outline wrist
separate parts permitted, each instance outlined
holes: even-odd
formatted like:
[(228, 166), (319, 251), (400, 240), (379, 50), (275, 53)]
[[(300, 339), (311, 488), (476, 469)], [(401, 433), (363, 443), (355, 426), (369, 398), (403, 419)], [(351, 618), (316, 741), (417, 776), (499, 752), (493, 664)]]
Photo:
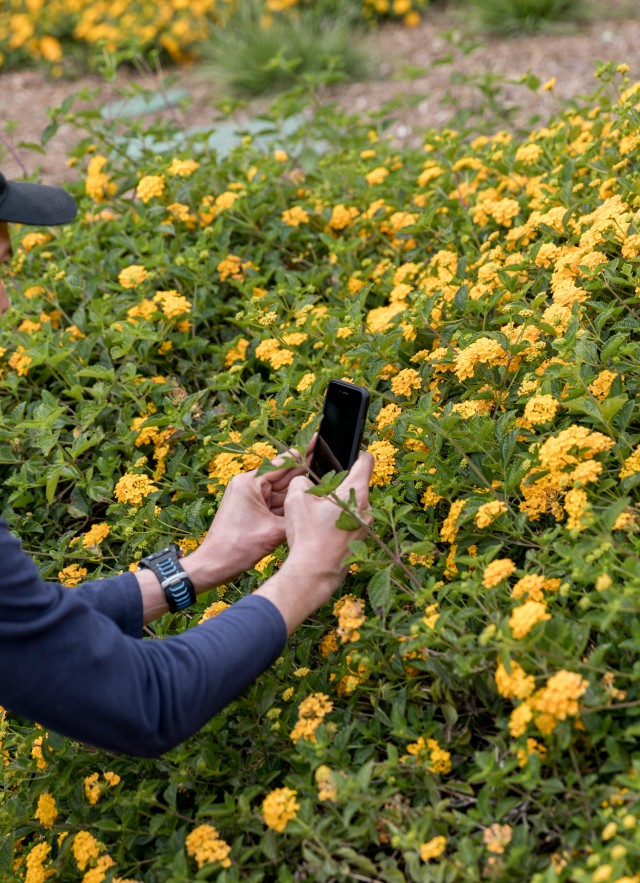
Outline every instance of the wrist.
[(234, 569), (227, 560), (223, 550), (214, 556), (205, 552), (201, 546), (193, 552), (182, 558), (181, 564), (193, 583), (196, 594), (201, 594), (234, 578), (242, 572), (242, 568)]
[(313, 572), (300, 561), (286, 559), (280, 570), (256, 590), (255, 594), (264, 596), (276, 606), (283, 618), (289, 635), (309, 616), (325, 604), (342, 581), (342, 574), (331, 574)]

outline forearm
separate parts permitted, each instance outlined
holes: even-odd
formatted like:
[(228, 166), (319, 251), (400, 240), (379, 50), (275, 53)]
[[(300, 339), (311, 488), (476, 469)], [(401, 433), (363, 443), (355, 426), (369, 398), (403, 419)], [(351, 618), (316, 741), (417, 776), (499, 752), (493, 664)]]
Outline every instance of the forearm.
[(266, 598), (278, 609), (285, 623), (288, 635), (291, 635), (302, 622), (329, 600), (342, 581), (339, 574), (310, 575), (308, 569), (300, 562), (288, 558), (279, 571), (253, 593)]
[(190, 736), (234, 698), (280, 654), (286, 638), (284, 622), (275, 607), (263, 599), (248, 597), (202, 625), (163, 640), (139, 640), (125, 636), (111, 620), (101, 615), (60, 586), (57, 592), (41, 593), (41, 611), (36, 620), (0, 625), (0, 670), (14, 673), (0, 684), (0, 703), (10, 710), (68, 736), (103, 749), (139, 756), (157, 756)]

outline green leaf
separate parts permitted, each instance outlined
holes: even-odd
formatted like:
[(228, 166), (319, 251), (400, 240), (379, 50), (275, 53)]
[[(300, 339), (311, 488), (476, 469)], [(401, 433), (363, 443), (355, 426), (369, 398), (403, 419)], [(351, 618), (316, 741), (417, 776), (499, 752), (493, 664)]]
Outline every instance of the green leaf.
[(392, 603), (391, 580), (391, 572), (394, 565), (390, 565), (383, 570), (375, 574), (371, 579), (368, 585), (368, 595), (371, 605), (378, 615), (386, 616), (390, 609)]

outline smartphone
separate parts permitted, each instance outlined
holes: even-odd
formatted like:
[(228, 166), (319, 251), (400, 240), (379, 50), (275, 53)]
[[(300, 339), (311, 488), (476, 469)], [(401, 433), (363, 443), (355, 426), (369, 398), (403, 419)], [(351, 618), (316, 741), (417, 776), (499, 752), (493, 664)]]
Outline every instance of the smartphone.
[(337, 472), (348, 471), (357, 459), (363, 435), (370, 399), (370, 395), (367, 389), (341, 380), (331, 380), (327, 387), (321, 421), (310, 465), (310, 478), (315, 484), (328, 472), (333, 470)]

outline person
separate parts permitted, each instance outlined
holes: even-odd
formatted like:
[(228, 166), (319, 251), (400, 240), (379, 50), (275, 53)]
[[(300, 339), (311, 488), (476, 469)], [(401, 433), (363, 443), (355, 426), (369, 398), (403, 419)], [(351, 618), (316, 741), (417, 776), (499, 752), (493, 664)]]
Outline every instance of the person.
[[(256, 470), (235, 476), (228, 486), (205, 538), (195, 551), (179, 559), (175, 545), (152, 554), (140, 570), (123, 574), (81, 584), (74, 589), (45, 581), (3, 518), (0, 527), (0, 706), (67, 736), (105, 750), (134, 756), (156, 757), (189, 737), (242, 691), (281, 654), (288, 636), (311, 614), (329, 600), (344, 578), (349, 541), (362, 537), (365, 525), (349, 531), (335, 526), (340, 509), (333, 500), (305, 493), (312, 486), (303, 463), (275, 459), (274, 470), (258, 476)], [(286, 540), (289, 552), (281, 567), (255, 591), (198, 626), (160, 640), (142, 640), (143, 625), (171, 609), (181, 609), (199, 594), (237, 577)], [(6, 260), (11, 252), (7, 222), (47, 226), (70, 222), (77, 212), (74, 200), (63, 188), (6, 180), (0, 173), (0, 255)], [(363, 452), (336, 493), (345, 501), (353, 490), (359, 511), (365, 516), (374, 458)], [(9, 306), (5, 288), (0, 283), (0, 313)]]

